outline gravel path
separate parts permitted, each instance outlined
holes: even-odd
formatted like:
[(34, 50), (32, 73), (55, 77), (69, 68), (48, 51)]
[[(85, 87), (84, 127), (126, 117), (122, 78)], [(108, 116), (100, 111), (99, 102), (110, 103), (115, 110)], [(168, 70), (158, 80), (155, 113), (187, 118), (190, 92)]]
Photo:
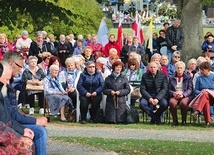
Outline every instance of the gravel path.
[[(141, 129), (124, 129), (118, 128), (96, 127), (91, 127), (71, 126), (59, 124), (49, 124), (47, 128), (49, 136), (55, 136), (59, 137), (63, 136), (80, 137), (95, 137), (104, 138), (125, 139), (131, 139), (154, 140), (161, 140), (182, 141), (205, 142), (214, 142), (214, 131), (210, 130), (204, 130), (200, 131), (194, 130), (163, 130)], [(71, 144), (53, 141), (54, 140), (49, 140), (48, 143), (48, 154), (53, 154), (53, 155), (57, 154), (57, 150), (59, 154), (64, 154), (66, 153), (70, 154), (74, 154), (78, 155), (79, 152), (82, 155), (86, 154), (89, 155), (90, 153), (94, 155), (99, 154), (97, 155), (102, 154), (104, 155), (105, 153), (110, 155), (115, 154), (113, 155), (117, 154), (113, 152), (106, 152), (105, 150), (97, 149), (79, 145), (73, 143)], [(64, 148), (62, 149), (65, 153), (61, 152), (59, 153), (59, 148)]]

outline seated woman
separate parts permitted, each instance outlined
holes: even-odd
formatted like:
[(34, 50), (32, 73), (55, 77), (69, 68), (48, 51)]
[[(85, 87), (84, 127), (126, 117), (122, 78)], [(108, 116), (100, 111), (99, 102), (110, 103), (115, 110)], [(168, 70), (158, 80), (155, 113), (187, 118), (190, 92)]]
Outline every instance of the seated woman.
[(68, 110), (72, 110), (74, 109), (73, 106), (71, 99), (69, 98), (67, 94), (68, 94), (63, 88), (59, 81), (58, 81), (57, 77), (59, 70), (59, 66), (54, 64), (50, 66), (50, 74), (46, 76), (43, 82), (44, 88), (44, 94), (45, 98), (48, 103), (50, 110), (51, 114), (54, 115), (55, 115), (60, 111), (61, 118), (60, 119), (61, 121), (65, 122), (67, 121), (64, 114), (65, 112), (65, 108), (66, 104), (70, 109)]
[(72, 58), (67, 58), (65, 62), (66, 67), (67, 69), (63, 71), (62, 72), (59, 76), (59, 80), (60, 79), (64, 80), (59, 82), (64, 84), (61, 85), (64, 85), (67, 92), (68, 92), (68, 96), (72, 99), (72, 102), (75, 108), (76, 108), (76, 89), (77, 83), (79, 79), (80, 75), (82, 72), (76, 69), (75, 65), (75, 61), (74, 58), (70, 57)]
[[(128, 64), (127, 67), (129, 68), (125, 69), (125, 70), (122, 74), (126, 76), (131, 85), (133, 84), (134, 86), (139, 85), (140, 85), (142, 78), (143, 73), (144, 73), (143, 69), (140, 68), (140, 65), (137, 60), (138, 59), (132, 58), (128, 60)], [(131, 106), (134, 107), (136, 99), (137, 98), (131, 98)]]
[(213, 86), (214, 80), (214, 74), (210, 72), (211, 68), (210, 63), (206, 61), (201, 63), (200, 63), (199, 67), (201, 74), (202, 75), (198, 77), (196, 81), (195, 88), (195, 94), (198, 95), (200, 94), (201, 95), (197, 97), (197, 101), (196, 102), (194, 98), (190, 104), (189, 107), (194, 108), (192, 109), (196, 111), (193, 114), (194, 118), (197, 118), (198, 114), (203, 111), (206, 125), (204, 126), (206, 127), (210, 127), (211, 118), (210, 115), (210, 101), (213, 100), (214, 96), (214, 84)]
[(172, 114), (173, 120), (173, 125), (176, 126), (178, 125), (177, 110), (176, 106), (179, 104), (180, 104), (181, 113), (182, 117), (182, 125), (185, 126), (187, 125), (186, 122), (187, 111), (189, 107), (188, 106), (189, 102), (193, 99), (193, 85), (191, 76), (187, 73), (183, 71), (185, 71), (185, 63), (181, 61), (178, 61), (175, 65), (176, 71), (169, 79), (169, 100), (170, 110)]
[(121, 72), (123, 71), (124, 65), (121, 61), (117, 61), (113, 63), (112, 68), (113, 71), (111, 75), (108, 76), (105, 80), (103, 94), (107, 95), (106, 103), (105, 118), (107, 123), (126, 123), (127, 112), (126, 99), (126, 95), (128, 95), (130, 91), (130, 87), (128, 81), (128, 80), (125, 75), (122, 75)]
[(77, 85), (77, 89), (79, 93), (80, 106), (81, 118), (81, 123), (84, 124), (86, 123), (86, 116), (88, 109), (88, 105), (91, 104), (91, 106), (89, 110), (91, 118), (92, 123), (93, 122), (95, 118), (95, 116), (97, 112), (100, 107), (100, 103), (102, 99), (102, 93), (104, 82), (103, 78), (100, 72), (97, 72), (95, 69), (95, 63), (92, 61), (88, 61), (86, 64), (86, 68), (84, 72), (82, 73), (81, 74)]
[[(26, 90), (26, 86), (27, 84), (36, 85), (42, 85), (43, 81), (42, 81), (45, 77), (45, 75), (41, 68), (40, 69), (37, 65), (38, 58), (35, 56), (29, 56), (28, 61), (28, 66), (24, 71), (22, 77), (22, 86), (24, 90)], [(30, 107), (29, 114), (33, 115), (34, 114), (35, 98), (35, 94), (39, 95), (38, 96), (38, 104), (40, 108), (39, 113), (40, 114), (44, 114), (44, 95), (42, 91), (28, 90), (27, 91), (27, 96), (28, 94), (27, 100), (30, 105)]]
[(46, 75), (47, 75), (47, 71), (49, 63), (50, 57), (51, 57), (51, 53), (49, 52), (44, 52), (40, 54), (40, 58), (41, 57), (43, 61), (42, 62), (38, 64), (38, 68), (39, 66), (43, 71), (45, 74)]

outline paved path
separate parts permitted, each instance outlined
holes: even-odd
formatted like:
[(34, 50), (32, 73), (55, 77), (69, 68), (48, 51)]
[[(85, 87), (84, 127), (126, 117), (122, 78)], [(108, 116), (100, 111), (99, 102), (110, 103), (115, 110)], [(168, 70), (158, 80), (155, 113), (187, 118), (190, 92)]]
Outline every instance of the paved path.
[[(63, 136), (80, 137), (96, 137), (110, 139), (130, 139), (153, 140), (162, 140), (181, 141), (204, 142), (214, 142), (214, 130), (203, 130), (199, 131), (195, 130), (170, 130), (166, 129), (164, 130), (142, 129), (125, 129), (110, 127), (111, 128), (105, 127), (93, 127), (75, 126), (71, 126), (60, 124), (49, 124), (47, 128), (49, 136), (55, 136), (59, 137)], [(50, 139), (48, 142), (48, 154), (54, 155), (61, 154), (66, 154), (81, 155), (100, 155), (98, 154), (107, 155), (116, 155), (116, 152), (107, 152), (104, 150), (95, 148), (91, 148), (86, 146), (82, 146), (78, 144), (70, 143), (65, 143), (54, 141)]]

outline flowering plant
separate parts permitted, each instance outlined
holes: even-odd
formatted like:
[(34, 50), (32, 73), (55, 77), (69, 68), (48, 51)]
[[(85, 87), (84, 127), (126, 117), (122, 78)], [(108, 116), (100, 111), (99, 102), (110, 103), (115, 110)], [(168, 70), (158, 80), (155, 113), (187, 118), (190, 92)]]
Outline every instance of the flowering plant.
[(176, 5), (173, 4), (173, 6), (171, 3), (167, 2), (162, 2), (164, 3), (160, 3), (157, 7), (157, 15), (160, 16), (169, 17), (167, 18), (172, 19), (176, 16), (177, 12), (177, 8)]

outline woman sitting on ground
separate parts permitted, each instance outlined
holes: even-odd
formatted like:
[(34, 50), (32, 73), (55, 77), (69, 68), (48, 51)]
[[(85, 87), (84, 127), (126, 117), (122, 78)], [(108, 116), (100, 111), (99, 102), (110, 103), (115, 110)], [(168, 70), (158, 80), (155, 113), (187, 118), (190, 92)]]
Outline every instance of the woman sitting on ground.
[(182, 125), (185, 126), (187, 125), (186, 122), (187, 111), (189, 107), (188, 106), (189, 102), (193, 99), (193, 85), (191, 76), (185, 72), (185, 63), (181, 61), (178, 61), (175, 65), (176, 71), (169, 79), (169, 100), (170, 110), (172, 114), (173, 120), (173, 125), (176, 126), (178, 125), (177, 110), (177, 105), (180, 104), (181, 113), (182, 117)]
[(58, 81), (57, 77), (59, 70), (59, 66), (54, 64), (50, 66), (50, 74), (46, 76), (43, 83), (44, 87), (44, 94), (45, 98), (48, 103), (50, 110), (51, 114), (54, 115), (55, 115), (60, 111), (61, 118), (59, 119), (64, 122), (66, 122), (67, 121), (65, 117), (65, 108), (66, 104), (68, 106), (70, 111), (74, 110), (74, 108), (71, 100), (68, 96), (67, 94), (68, 94), (63, 88), (59, 81)]
[(103, 94), (107, 95), (106, 103), (105, 118), (107, 123), (126, 123), (127, 111), (126, 101), (126, 97), (129, 93), (130, 91), (130, 87), (128, 81), (128, 80), (125, 75), (122, 75), (121, 72), (123, 71), (124, 65), (121, 61), (117, 61), (113, 63), (112, 68), (113, 71), (111, 75), (108, 76), (105, 80)]

